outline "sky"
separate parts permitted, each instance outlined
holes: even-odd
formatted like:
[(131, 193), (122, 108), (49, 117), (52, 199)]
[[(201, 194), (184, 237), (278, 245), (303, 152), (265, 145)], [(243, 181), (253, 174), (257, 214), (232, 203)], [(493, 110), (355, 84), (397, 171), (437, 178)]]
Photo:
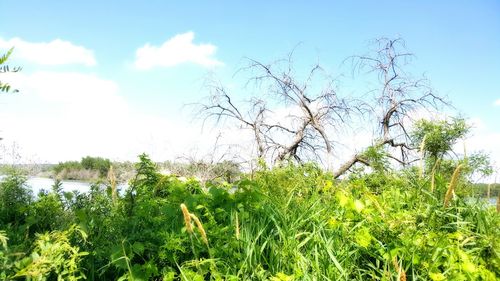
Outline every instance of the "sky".
[[(68, 160), (77, 160), (86, 155), (98, 155), (117, 160), (135, 160), (137, 155), (143, 152), (149, 153), (155, 161), (182, 157), (202, 157), (211, 149), (219, 134), (217, 127), (201, 127), (190, 104), (201, 101), (209, 94), (205, 81), (212, 79), (219, 81), (241, 99), (248, 98), (250, 91), (244, 87), (245, 78), (235, 74), (251, 58), (267, 63), (284, 57), (294, 49), (294, 68), (303, 70), (318, 62), (335, 77), (349, 77), (352, 71), (343, 61), (349, 56), (367, 53), (374, 38), (404, 38), (407, 49), (416, 56), (408, 70), (417, 76), (425, 74), (438, 94), (448, 97), (454, 107), (453, 114), (467, 118), (474, 128), (465, 145), (469, 151), (481, 150), (489, 154), (495, 163), (500, 163), (500, 1), (252, 1), (27, 1), (1, 0), (0, 50), (3, 54), (11, 47), (16, 47), (8, 65), (22, 67), (22, 72), (0, 76), (0, 81), (9, 81), (20, 93), (0, 95), (0, 128), (2, 161), (28, 161), (52, 163)], [(240, 135), (225, 131), (225, 143), (240, 142)], [(355, 85), (354, 89), (362, 89), (366, 85)]]

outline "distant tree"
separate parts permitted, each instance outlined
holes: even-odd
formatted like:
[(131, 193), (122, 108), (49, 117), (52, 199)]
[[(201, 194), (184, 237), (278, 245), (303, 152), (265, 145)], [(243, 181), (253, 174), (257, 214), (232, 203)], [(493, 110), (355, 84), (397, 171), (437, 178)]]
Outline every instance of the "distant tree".
[(52, 169), (56, 175), (60, 173), (64, 170), (78, 170), (83, 168), (80, 162), (76, 161), (68, 161), (64, 162), (60, 162), (56, 165), (52, 167)]
[(111, 165), (111, 160), (100, 157), (95, 157), (87, 156), (82, 158), (81, 163), (84, 169), (90, 170), (94, 170), (99, 171), (101, 177), (106, 176), (108, 172)]

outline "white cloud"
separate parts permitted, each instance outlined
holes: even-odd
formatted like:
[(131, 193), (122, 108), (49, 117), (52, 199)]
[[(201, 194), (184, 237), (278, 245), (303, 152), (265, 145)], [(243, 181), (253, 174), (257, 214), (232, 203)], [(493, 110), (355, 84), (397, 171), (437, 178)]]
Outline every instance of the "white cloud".
[(137, 109), (121, 95), (119, 86), (115, 81), (100, 78), (96, 75), (72, 72), (55, 72), (41, 71), (30, 74), (23, 72), (5, 75), (4, 79), (20, 90), (20, 94), (3, 95), (0, 104), (0, 135), (3, 139), (0, 143), (0, 162), (12, 163), (16, 151), (22, 154), (22, 158), (16, 162), (46, 161), (52, 163), (69, 160), (77, 160), (86, 155), (102, 156), (117, 160), (136, 160), (138, 155), (143, 152), (149, 153), (154, 160), (172, 159), (197, 147), (203, 153), (210, 150), (210, 144), (215, 141), (216, 130), (200, 133), (200, 124), (190, 124), (178, 114), (172, 117), (157, 116)]
[(209, 67), (223, 65), (223, 63), (213, 57), (217, 49), (217, 47), (211, 44), (193, 44), (194, 32), (186, 32), (188, 33), (179, 34), (166, 41), (160, 46), (153, 46), (148, 43), (136, 51), (135, 68), (142, 70), (147, 70), (156, 67), (170, 67), (185, 63), (193, 63), (205, 67)]
[(75, 45), (71, 42), (58, 39), (48, 42), (39, 42), (37, 43), (25, 41), (19, 38), (14, 38), (7, 40), (0, 38), (0, 48), (6, 50), (14, 47), (13, 57), (25, 60), (31, 62), (44, 65), (82, 64), (88, 66), (92, 66), (96, 65), (96, 60), (94, 56), (93, 51), (81, 46)]
[(500, 106), (500, 99), (497, 99), (494, 103), (495, 106)]
[(59, 106), (70, 112), (80, 111), (83, 108), (89, 107), (94, 108), (108, 108), (109, 113), (117, 110), (126, 107), (125, 101), (118, 95), (118, 85), (113, 81), (101, 79), (95, 75), (75, 72), (61, 72), (39, 71), (31, 74), (19, 73), (7, 73), (4, 79), (21, 91), (22, 97), (32, 97), (40, 100), (42, 103)]

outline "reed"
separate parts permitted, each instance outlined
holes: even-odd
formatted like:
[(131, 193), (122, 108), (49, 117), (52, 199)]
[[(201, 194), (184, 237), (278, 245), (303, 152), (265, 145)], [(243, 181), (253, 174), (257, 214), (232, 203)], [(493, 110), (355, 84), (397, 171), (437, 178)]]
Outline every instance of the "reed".
[(239, 240), (240, 236), (239, 220), (238, 216), (238, 212), (236, 212), (235, 215), (235, 235), (237, 240)]
[(459, 164), (455, 170), (450, 181), (447, 191), (445, 195), (444, 202), (444, 207), (447, 208), (452, 197), (454, 190), (456, 187), (458, 183), (458, 179), (460, 174), (460, 172), (463, 166), (463, 164)]
[(497, 198), (497, 206), (496, 204), (497, 213), (500, 213), (500, 192)]
[(186, 227), (186, 229), (190, 234), (193, 233), (193, 230), (191, 222), (191, 217), (189, 212), (185, 204), (183, 202), (180, 206), (181, 209), (183, 214), (184, 220)]
[(208, 241), (206, 233), (203, 226), (201, 222), (196, 215), (192, 214), (190, 214), (191, 217), (195, 223), (201, 235), (203, 241), (208, 247)]
[(393, 265), (397, 272), (398, 272), (399, 280), (400, 281), (406, 281), (406, 273), (400, 266), (396, 256), (393, 259)]
[(109, 169), (107, 177), (111, 187), (112, 195), (112, 200), (113, 204), (116, 204), (118, 198), (117, 189), (116, 177), (113, 168), (112, 164)]
[(424, 166), (424, 156), (425, 150), (424, 152), (426, 137), (427, 139), (427, 135), (425, 135), (420, 145), (420, 178), (424, 177), (423, 176)]
[(432, 169), (431, 176), (431, 190), (429, 191), (433, 192), (435, 188), (435, 175), (438, 164), (439, 166), (440, 160), (438, 159), (435, 163)]

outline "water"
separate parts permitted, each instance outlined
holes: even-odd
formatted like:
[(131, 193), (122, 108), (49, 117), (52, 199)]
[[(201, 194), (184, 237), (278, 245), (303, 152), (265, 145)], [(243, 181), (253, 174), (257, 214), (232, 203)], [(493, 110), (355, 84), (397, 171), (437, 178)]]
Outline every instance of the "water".
[[(54, 184), (54, 180), (49, 178), (32, 177), (27, 180), (26, 184), (32, 188), (33, 194), (38, 194), (42, 190), (51, 191)], [(76, 181), (69, 181), (63, 180), (61, 186), (63, 191), (68, 192), (77, 191), (80, 193), (88, 192), (90, 189), (90, 183), (86, 182)]]
[[(492, 197), (488, 198), (484, 197), (485, 198), (479, 198), (479, 200), (487, 203), (492, 206), (496, 206), (498, 198), (496, 197)], [(470, 197), (468, 198), (467, 198), (464, 200), (468, 203), (474, 203), (478, 201), (478, 198)]]
[(491, 205), (496, 206), (497, 204), (497, 202), (498, 198), (496, 197), (490, 197), (492, 198), (488, 198), (490, 199), (488, 200)]
[[(54, 179), (38, 177), (29, 177), (26, 183), (32, 190), (35, 196), (42, 190), (51, 191), (54, 184)], [(77, 191), (80, 193), (84, 193), (90, 190), (91, 183), (87, 182), (70, 180), (63, 180), (61, 186), (63, 191), (68, 192)], [(129, 186), (125, 183), (117, 186), (118, 189), (122, 192)], [(4, 176), (0, 174), (0, 182)]]

